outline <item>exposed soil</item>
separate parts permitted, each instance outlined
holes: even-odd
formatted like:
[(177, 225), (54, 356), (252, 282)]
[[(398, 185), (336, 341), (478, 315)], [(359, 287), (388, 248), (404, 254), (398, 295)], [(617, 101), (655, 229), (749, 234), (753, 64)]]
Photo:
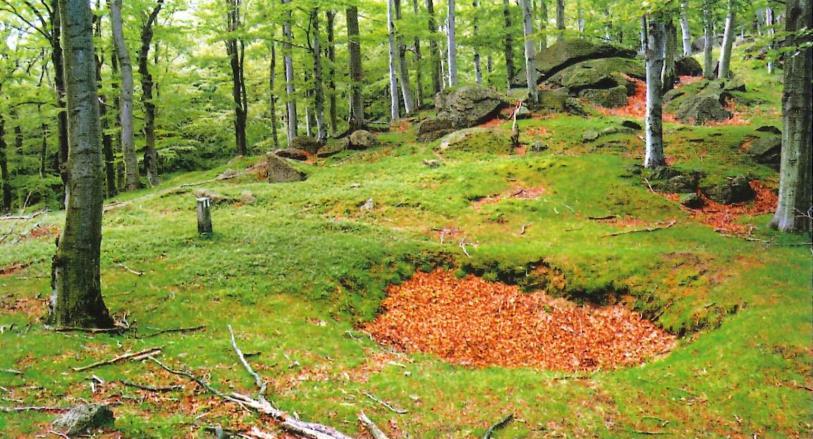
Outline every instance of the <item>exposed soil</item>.
[(566, 300), (553, 298), (541, 292), (523, 293), (515, 286), (488, 282), (472, 275), (459, 280), (452, 272), (440, 270), (431, 273), (419, 273), (403, 284), (390, 286), (383, 304), (384, 312), (365, 328), (380, 342), (410, 352), (432, 353), (452, 363), (473, 366), (533, 367), (569, 371), (608, 369), (635, 365), (672, 350), (676, 338), (623, 306), (580, 306)]
[(530, 200), (540, 198), (545, 192), (545, 188), (541, 186), (533, 187), (528, 188), (522, 187), (515, 187), (504, 193), (481, 198), (472, 202), (473, 207), (477, 209), (485, 205), (495, 204), (505, 199), (519, 199)]
[[(693, 219), (713, 227), (719, 232), (746, 236), (751, 234), (753, 226), (739, 223), (741, 217), (767, 214), (774, 211), (778, 202), (776, 192), (759, 181), (754, 180), (748, 183), (756, 193), (755, 200), (749, 203), (743, 203), (728, 205), (718, 203), (710, 199), (701, 192), (697, 192), (704, 202), (703, 207), (698, 209), (683, 208), (689, 212)], [(672, 201), (679, 202), (680, 195), (676, 194), (666, 194), (665, 196)]]

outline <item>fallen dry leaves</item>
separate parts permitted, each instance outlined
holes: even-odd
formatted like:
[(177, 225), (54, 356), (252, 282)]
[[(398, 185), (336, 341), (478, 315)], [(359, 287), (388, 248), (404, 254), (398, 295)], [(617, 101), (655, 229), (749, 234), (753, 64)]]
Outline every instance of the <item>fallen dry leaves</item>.
[(388, 297), (383, 301), (384, 312), (365, 328), (379, 341), (406, 351), (431, 353), (453, 363), (475, 366), (535, 367), (569, 371), (607, 369), (639, 364), (647, 359), (669, 351), (675, 345), (675, 338), (635, 313), (621, 306), (594, 307), (577, 305), (563, 299), (555, 299), (541, 292), (523, 293), (515, 286), (488, 282), (472, 275), (459, 280), (450, 271), (438, 270), (431, 273), (418, 273), (408, 282), (388, 287)]
[(495, 204), (505, 199), (515, 199), (530, 200), (540, 198), (545, 192), (545, 188), (541, 186), (533, 187), (521, 187), (517, 186), (506, 192), (501, 194), (484, 197), (476, 200), (472, 202), (472, 206), (477, 209), (485, 205)]
[[(702, 223), (713, 227), (716, 231), (738, 235), (748, 235), (752, 232), (753, 226), (739, 223), (739, 219), (743, 216), (751, 216), (767, 214), (775, 210), (778, 198), (775, 192), (760, 181), (755, 180), (748, 183), (756, 193), (755, 201), (748, 203), (742, 203), (727, 205), (712, 201), (701, 192), (697, 192), (704, 202), (703, 207), (698, 209), (683, 209), (689, 212), (692, 218)], [(666, 194), (665, 196), (672, 201), (679, 202), (680, 195), (676, 194)]]

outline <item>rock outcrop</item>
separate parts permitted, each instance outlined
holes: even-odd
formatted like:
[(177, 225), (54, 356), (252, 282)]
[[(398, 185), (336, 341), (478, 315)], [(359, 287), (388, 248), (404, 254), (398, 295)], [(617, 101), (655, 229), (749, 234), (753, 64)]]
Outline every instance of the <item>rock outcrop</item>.
[(498, 115), (499, 111), (509, 104), (496, 90), (487, 87), (477, 86), (465, 86), (458, 88), (445, 90), (435, 96), (435, 109), (438, 116), (421, 121), (417, 127), (418, 141), (430, 141), (435, 140), (456, 130), (473, 127), (482, 123)]

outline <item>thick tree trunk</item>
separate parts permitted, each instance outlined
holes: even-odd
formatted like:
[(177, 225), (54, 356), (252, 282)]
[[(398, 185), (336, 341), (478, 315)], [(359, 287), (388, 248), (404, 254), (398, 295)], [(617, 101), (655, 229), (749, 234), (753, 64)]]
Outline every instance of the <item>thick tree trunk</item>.
[[(481, 59), (480, 55), (479, 48), (475, 46), (474, 51), (473, 60), (475, 77), (475, 81), (478, 85), (482, 85), (483, 78), (481, 66)], [(475, 36), (479, 34), (478, 18), (479, 0), (474, 0), (473, 3), (474, 12), (473, 21), (473, 32)]]
[(334, 135), (338, 132), (337, 99), (335, 76), (335, 63), (336, 59), (335, 42), (335, 22), (336, 12), (332, 10), (326, 11), (327, 25), (327, 56), (329, 63), (327, 71), (329, 118), (331, 134)]
[(358, 10), (356, 6), (351, 6), (346, 9), (346, 23), (348, 39), (349, 64), (350, 80), (350, 104), (349, 127), (351, 132), (365, 127), (364, 108), (363, 104), (362, 85), (363, 73), (362, 69), (360, 41), (358, 19)]
[(662, 89), (661, 78), (664, 62), (665, 42), (663, 17), (652, 16), (647, 19), (646, 79), (646, 108), (645, 131), (646, 148), (644, 165), (648, 169), (666, 165), (663, 147), (662, 116)]
[(457, 73), (457, 53), (456, 38), (455, 7), (455, 0), (447, 0), (448, 6), (447, 25), (448, 65), (449, 76), (448, 83), (450, 87), (456, 87), (458, 82)]
[[(396, 41), (398, 49), (398, 78), (400, 83), (406, 116), (415, 113), (415, 102), (411, 87), (409, 71), (406, 55), (407, 49), (400, 28), (396, 26)], [(400, 25), (402, 20), (401, 7), (401, 0), (394, 0), (394, 5), (395, 19)]]
[(164, 0), (157, 0), (157, 4), (148, 17), (141, 30), (141, 46), (139, 54), (139, 72), (141, 76), (142, 94), (142, 100), (145, 111), (145, 123), (144, 127), (145, 137), (144, 166), (148, 181), (151, 186), (156, 186), (161, 182), (158, 173), (158, 155), (155, 143), (155, 129), (156, 107), (153, 98), (153, 78), (149, 69), (149, 52), (153, 36), (153, 27), (158, 14), (162, 8)]
[(324, 101), (323, 78), (321, 59), (321, 51), (319, 25), (319, 8), (313, 8), (310, 15), (312, 36), (311, 50), (314, 74), (313, 83), (314, 105), (315, 109), (314, 113), (316, 129), (316, 138), (318, 142), (325, 143), (327, 139), (327, 129), (324, 120)]
[(428, 16), (428, 25), (429, 31), (432, 35), (430, 42), (430, 51), (433, 93), (436, 94), (440, 92), (442, 88), (442, 83), (441, 60), (440, 51), (435, 36), (437, 32), (437, 24), (435, 20), (433, 0), (425, 0)]
[(510, 89), (512, 80), (516, 72), (514, 64), (514, 57), (512, 27), (513, 27), (512, 23), (510, 5), (510, 0), (503, 0), (503, 7), (504, 29), (505, 35), (503, 45), (508, 87)]
[(100, 263), (103, 199), (103, 182), (100, 140), (100, 131), (92, 31), (92, 14), (87, 0), (60, 0), (59, 5), (65, 53), (64, 62), (67, 81), (67, 112), (69, 116), (69, 155), (68, 166), (69, 176), (65, 225), (59, 240), (57, 252), (53, 259), (50, 323), (59, 326), (94, 327), (111, 327), (113, 322), (102, 298), (100, 279)]
[(565, 0), (556, 0), (556, 18), (557, 36), (558, 40), (562, 40), (564, 38), (565, 24)]
[[(416, 110), (420, 110), (423, 105), (424, 98), (422, 64), (422, 58), (420, 38), (416, 35), (413, 42), (414, 46), (414, 59), (416, 75), (416, 86), (415, 91)], [(416, 17), (419, 13), (419, 5), (418, 0), (412, 0), (413, 12)]]
[(535, 43), (532, 38), (533, 32), (533, 21), (531, 9), (530, 0), (521, 0), (521, 4), (523, 11), (525, 63), (526, 77), (530, 100), (534, 104), (538, 104), (538, 93), (536, 81), (535, 48)]
[[(0, 211), (7, 212), (11, 209), (12, 196), (8, 166), (7, 153), (7, 145), (5, 141), (5, 117), (0, 113), (0, 185), (2, 188), (2, 204), (0, 204)], [(2, 84), (0, 84), (0, 92), (2, 92)]]
[(134, 89), (133, 70), (125, 38), (123, 33), (121, 13), (122, 0), (113, 0), (108, 3), (111, 13), (111, 26), (118, 64), (121, 74), (121, 82), (119, 102), (122, 153), (125, 170), (125, 186), (127, 191), (137, 190), (140, 184), (139, 177), (138, 160), (136, 154), (134, 140), (133, 113), (133, 99)]
[(692, 55), (692, 39), (691, 32), (688, 19), (688, 0), (681, 0), (680, 9), (680, 20), (682, 37), (683, 51), (683, 56), (688, 56)]
[(281, 3), (286, 6), (285, 16), (285, 20), (283, 24), (283, 33), (285, 42), (284, 49), (284, 59), (286, 86), (287, 129), (287, 142), (290, 147), (292, 140), (297, 136), (297, 113), (295, 91), (295, 79), (293, 66), (292, 53), (293, 36), (292, 27), (292, 13), (290, 3), (291, 0), (281, 0)]
[(777, 208), (770, 225), (780, 231), (791, 232), (812, 232), (811, 217), (813, 213), (813, 158), (811, 151), (813, 147), (813, 79), (813, 49), (809, 45), (801, 50), (797, 49), (803, 43), (804, 37), (798, 34), (801, 29), (813, 29), (813, 7), (810, 0), (788, 0), (786, 6), (786, 46), (794, 49), (787, 52), (784, 65), (783, 124), (779, 195)]
[(269, 88), (270, 94), (269, 109), (271, 121), (272, 137), (275, 149), (280, 147), (279, 142), (277, 124), (278, 124), (277, 117), (277, 105), (276, 82), (275, 80), (276, 76), (276, 44), (273, 40), (270, 42), (271, 56), (269, 67)]
[(244, 94), (245, 88), (245, 82), (243, 69), (245, 48), (243, 40), (233, 35), (241, 29), (241, 0), (226, 0), (227, 10), (227, 30), (230, 34), (225, 43), (232, 75), (232, 93), (235, 115), (234, 119), (235, 147), (236, 155), (242, 156), (247, 154), (247, 145), (246, 130), (248, 109), (247, 104), (247, 98)]
[(729, 0), (724, 32), (723, 43), (720, 57), (718, 75), (718, 79), (727, 79), (730, 75), (730, 64), (734, 38), (735, 38), (735, 8), (736, 6), (734, 0)]
[(397, 120), (400, 116), (399, 100), (398, 91), (396, 69), (396, 48), (393, 6), (393, 0), (387, 0), (387, 21), (389, 57), (389, 85), (391, 105), (390, 106), (390, 115), (392, 121)]
[(714, 79), (715, 75), (714, 71), (715, 67), (713, 59), (713, 49), (715, 37), (714, 34), (714, 16), (713, 12), (714, 0), (704, 0), (703, 6), (704, 38), (704, 69), (703, 76), (707, 79)]
[(676, 70), (677, 46), (677, 30), (671, 17), (665, 19), (664, 27), (665, 33), (664, 42), (665, 46), (664, 63), (662, 73), (662, 88), (664, 93), (672, 89), (678, 81)]
[[(104, 53), (100, 48), (96, 54), (96, 75), (99, 97), (99, 114), (101, 122), (103, 152), (105, 169), (106, 183), (106, 195), (111, 198), (117, 194), (115, 163), (112, 138), (109, 132), (109, 124), (107, 114), (107, 98), (102, 92), (102, 68), (104, 60)], [(100, 18), (95, 20), (96, 25), (95, 32), (97, 38), (101, 39), (102, 35), (102, 22)], [(99, 1), (97, 0), (97, 9), (99, 6)]]

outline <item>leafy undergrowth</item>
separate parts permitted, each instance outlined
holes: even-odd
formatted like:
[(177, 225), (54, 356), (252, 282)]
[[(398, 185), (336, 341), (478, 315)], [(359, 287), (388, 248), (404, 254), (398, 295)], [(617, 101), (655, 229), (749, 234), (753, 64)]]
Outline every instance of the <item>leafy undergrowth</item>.
[(648, 359), (667, 352), (674, 346), (675, 338), (621, 305), (602, 307), (578, 306), (563, 299), (554, 299), (543, 292), (523, 293), (515, 286), (486, 282), (471, 275), (459, 280), (449, 271), (436, 271), (431, 273), (419, 273), (403, 284), (388, 288), (388, 296), (383, 302), (383, 313), (373, 322), (365, 327), (377, 340), (410, 352), (432, 353), (453, 363), (478, 366), (535, 367), (555, 370), (578, 371), (614, 368), (637, 365)]

